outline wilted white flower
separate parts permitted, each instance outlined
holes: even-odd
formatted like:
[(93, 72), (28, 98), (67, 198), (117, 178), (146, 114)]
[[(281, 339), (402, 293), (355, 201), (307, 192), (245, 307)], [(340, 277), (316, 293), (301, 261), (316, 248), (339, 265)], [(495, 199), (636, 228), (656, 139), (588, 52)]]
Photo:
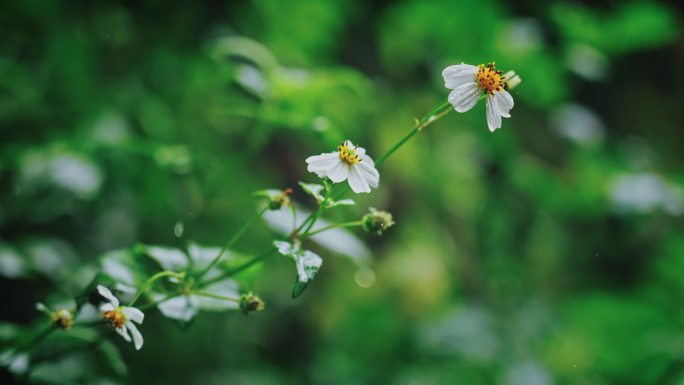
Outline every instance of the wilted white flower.
[(356, 193), (367, 193), (371, 191), (371, 187), (377, 188), (379, 184), (379, 174), (372, 159), (366, 153), (365, 148), (354, 146), (351, 141), (345, 140), (338, 148), (336, 152), (328, 153), (309, 157), (305, 160), (308, 165), (307, 170), (316, 173), (319, 177), (323, 178), (327, 177), (335, 183), (338, 183), (347, 179), (352, 190)]
[(109, 289), (101, 285), (97, 285), (97, 289), (100, 295), (108, 301), (99, 307), (102, 312), (104, 317), (127, 342), (131, 342), (131, 337), (136, 349), (139, 350), (143, 344), (143, 337), (133, 322), (140, 324), (143, 323), (144, 316), (143, 312), (136, 308), (132, 307), (119, 306), (119, 300), (113, 295)]
[[(496, 69), (494, 63), (476, 66), (463, 64), (446, 67), (442, 73), (445, 83), (445, 87), (451, 89), (448, 100), (458, 112), (465, 112), (471, 109), (477, 102), (484, 91), (486, 95), (486, 114), (488, 126), (492, 132), (501, 127), (502, 117), (511, 117), (509, 112), (514, 106), (513, 98), (506, 90), (509, 86), (506, 76)], [(520, 77), (514, 74), (511, 85), (520, 83)]]

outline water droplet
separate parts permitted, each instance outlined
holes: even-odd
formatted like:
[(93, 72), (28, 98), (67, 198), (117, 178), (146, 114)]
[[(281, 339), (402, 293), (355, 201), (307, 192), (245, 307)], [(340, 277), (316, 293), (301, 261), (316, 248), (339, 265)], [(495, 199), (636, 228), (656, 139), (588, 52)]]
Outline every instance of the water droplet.
[(376, 276), (372, 269), (365, 267), (361, 267), (363, 268), (359, 268), (355, 274), (355, 281), (360, 287), (364, 288), (368, 288), (372, 286), (375, 282)]
[(178, 221), (175, 225), (173, 230), (174, 234), (177, 238), (181, 238), (183, 234), (184, 230), (184, 225), (182, 221)]

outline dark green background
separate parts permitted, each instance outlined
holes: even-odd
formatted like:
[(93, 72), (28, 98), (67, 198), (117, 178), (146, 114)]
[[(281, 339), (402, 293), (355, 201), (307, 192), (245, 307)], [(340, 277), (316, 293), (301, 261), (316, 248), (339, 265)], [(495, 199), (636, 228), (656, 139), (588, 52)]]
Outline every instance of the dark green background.
[[(373, 250), (375, 283), (367, 289), (355, 283), (356, 265), (339, 253), (308, 245), (325, 259), (322, 270), (300, 299), (290, 299), (294, 268), (286, 258), (273, 258), (243, 278), (244, 289), (256, 291), (267, 301), (266, 311), (245, 317), (238, 312), (200, 315), (185, 329), (150, 310), (142, 328), (146, 344), (139, 353), (115, 335), (105, 335), (119, 346), (128, 369), (116, 372), (107, 358), (89, 351), (58, 354), (44, 361), (34, 383), (85, 384), (466, 384), (544, 385), (551, 384), (680, 384), (684, 379), (684, 231), (683, 49), (681, 4), (649, 1), (571, 1), (419, 0), (366, 2), (345, 0), (209, 2), (128, 1), (4, 1), (0, 10), (0, 250), (0, 347), (21, 338), (22, 329), (47, 322), (33, 308), (35, 302), (54, 303), (79, 291), (92, 277), (104, 252), (143, 243), (183, 247), (189, 241), (218, 246), (255, 213), (255, 189), (295, 187), (298, 180), (316, 182), (303, 163), (307, 156), (332, 150), (344, 138), (360, 143), (377, 159), (411, 127), (413, 121), (448, 96), (440, 74), (448, 64), (495, 62), (501, 70), (516, 69), (524, 83), (512, 92), (516, 106), (494, 135), (487, 130), (483, 102), (466, 114), (452, 113), (414, 138), (382, 167), (380, 189), (357, 198), (357, 207), (336, 209), (332, 216), (342, 221), (358, 218), (371, 206), (392, 211), (398, 224), (380, 238), (357, 232)], [(264, 222), (257, 224), (235, 248), (245, 254), (265, 249), (274, 237)], [(311, 209), (313, 201), (298, 189), (294, 196)], [(181, 238), (173, 234), (177, 223), (184, 225)]]

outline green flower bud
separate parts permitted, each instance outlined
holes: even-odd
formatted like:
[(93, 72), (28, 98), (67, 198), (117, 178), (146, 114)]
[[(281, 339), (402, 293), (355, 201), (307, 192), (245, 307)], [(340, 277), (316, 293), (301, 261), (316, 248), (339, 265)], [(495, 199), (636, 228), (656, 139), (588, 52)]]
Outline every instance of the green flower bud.
[(293, 193), (292, 189), (288, 188), (283, 191), (269, 195), (269, 210), (277, 210), (284, 206), (290, 207), (292, 203), (291, 204), (290, 195)]
[(72, 327), (73, 323), (73, 317), (70, 311), (62, 309), (63, 310), (58, 310), (51, 313), (51, 320), (52, 324), (55, 328), (59, 328), (63, 330), (68, 330)]
[(389, 212), (376, 210), (375, 208), (370, 208), (369, 213), (365, 215), (362, 219), (362, 226), (366, 231), (370, 232), (374, 232), (378, 235), (381, 235), (383, 231), (395, 224), (393, 220), (393, 216)]
[(249, 314), (251, 312), (256, 311), (260, 311), (264, 310), (265, 306), (265, 302), (259, 297), (251, 292), (241, 295), (239, 304), (240, 308), (245, 315)]

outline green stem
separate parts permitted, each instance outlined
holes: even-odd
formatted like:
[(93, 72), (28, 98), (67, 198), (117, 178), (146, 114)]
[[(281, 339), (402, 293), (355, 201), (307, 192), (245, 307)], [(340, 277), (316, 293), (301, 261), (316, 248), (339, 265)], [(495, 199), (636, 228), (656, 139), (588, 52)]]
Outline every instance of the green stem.
[(224, 300), (231, 301), (239, 303), (241, 299), (237, 298), (224, 296), (208, 292), (200, 291), (192, 291), (192, 295), (193, 294), (200, 296)]
[(412, 129), (381, 157), (376, 162), (376, 166), (378, 166), (391, 156), (410, 139), (418, 133), (448, 113), (453, 110), (453, 109), (447, 99), (428, 113), (421, 118), (422, 119), (416, 121), (416, 123)]
[(184, 294), (182, 293), (172, 293), (174, 294), (170, 294), (163, 298), (159, 300), (152, 302), (148, 303), (138, 308), (142, 311), (152, 308), (158, 305), (159, 304), (176, 297)]
[(16, 353), (30, 350), (44, 339), (54, 332), (57, 329), (51, 325), (50, 326), (42, 330), (33, 337), (28, 341), (20, 346), (15, 350), (15, 354)]
[(307, 237), (309, 237), (322, 232), (336, 228), (341, 228), (350, 227), (361, 226), (363, 223), (362, 219), (357, 221), (353, 221), (337, 224), (333, 224), (316, 230), (309, 233), (305, 233), (302, 237), (302, 238)]
[(196, 278), (199, 282), (202, 277), (208, 273), (219, 261), (222, 257), (226, 250), (233, 246), (233, 245), (244, 233), (248, 228), (268, 210), (268, 205), (262, 209), (254, 216), (241, 227), (237, 232), (223, 247), (218, 254), (206, 268), (199, 273)]
[(254, 257), (254, 258), (243, 264), (231, 270), (225, 271), (220, 275), (214, 278), (207, 280), (202, 283), (200, 287), (205, 287), (213, 283), (218, 282), (226, 278), (237, 274), (247, 269), (257, 263), (265, 259), (271, 255), (276, 251), (275, 247), (272, 247), (263, 253)]
[(155, 281), (161, 278), (169, 276), (178, 278), (182, 279), (185, 273), (179, 273), (171, 271), (163, 271), (155, 274), (147, 280), (143, 287), (139, 290), (135, 296), (130, 302), (128, 306), (133, 306), (136, 301), (148, 290)]

